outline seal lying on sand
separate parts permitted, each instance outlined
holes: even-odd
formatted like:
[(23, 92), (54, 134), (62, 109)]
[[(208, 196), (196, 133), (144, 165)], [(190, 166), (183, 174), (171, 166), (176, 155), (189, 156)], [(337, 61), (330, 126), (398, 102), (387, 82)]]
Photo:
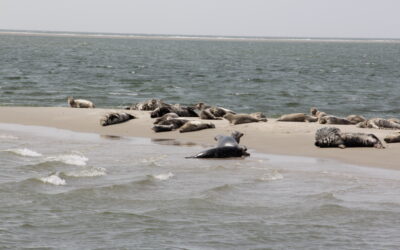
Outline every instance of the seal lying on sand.
[(183, 125), (179, 130), (179, 132), (183, 133), (186, 132), (191, 132), (206, 129), (211, 128), (215, 128), (215, 125), (212, 123), (206, 123), (198, 121), (189, 121)]
[(69, 98), (68, 96), (67, 102), (70, 107), (77, 108), (95, 108), (95, 105), (90, 101), (82, 99), (74, 99), (71, 95)]
[(387, 119), (379, 118), (374, 118), (363, 122), (358, 123), (357, 126), (357, 127), (362, 128), (368, 128), (387, 129), (400, 129), (400, 124)]
[(201, 102), (195, 105), (194, 104), (194, 109), (196, 109), (200, 110), (200, 115), (199, 115), (201, 119), (219, 120), (222, 119), (223, 116), (229, 113), (233, 114), (237, 114), (233, 111), (225, 108), (219, 107), (214, 107), (207, 105), (204, 103)]
[(114, 112), (116, 113), (111, 113), (107, 114), (100, 120), (100, 124), (103, 126), (107, 126), (109, 125), (116, 124), (128, 121), (129, 120), (137, 118), (132, 115), (127, 113), (118, 113)]
[(317, 130), (315, 136), (315, 146), (322, 147), (337, 147), (341, 148), (350, 147), (366, 147), (385, 148), (381, 142), (374, 134), (356, 133), (342, 133), (339, 128), (333, 127), (325, 127)]
[(327, 115), (319, 118), (318, 121), (320, 124), (335, 124), (348, 125), (353, 124), (352, 122), (345, 118), (338, 117), (329, 115)]
[(149, 99), (149, 100), (142, 102), (134, 104), (126, 109), (132, 110), (151, 111), (155, 110), (156, 108), (161, 107), (165, 105), (170, 105), (165, 103), (162, 100), (158, 99)]
[(315, 117), (302, 113), (294, 113), (290, 114), (282, 115), (279, 119), (278, 117), (277, 121), (288, 122), (315, 122), (319, 119), (316, 117)]
[(320, 111), (315, 107), (312, 107), (310, 110), (311, 116), (313, 116), (319, 118), (327, 115), (327, 113)]
[(230, 136), (225, 136), (219, 135), (214, 138), (217, 140), (217, 147), (206, 150), (199, 153), (195, 155), (190, 157), (185, 158), (220, 158), (239, 157), (243, 157), (250, 156), (250, 154), (246, 152), (247, 148), (238, 144), (240, 139), (243, 135), (242, 133), (236, 131)]
[(171, 131), (177, 129), (181, 127), (186, 123), (190, 121), (189, 120), (181, 118), (171, 118), (163, 121), (161, 121), (155, 125), (154, 125), (152, 129), (156, 132), (162, 132)]
[(257, 115), (255, 114), (231, 114), (229, 113), (225, 115), (222, 117), (230, 122), (230, 124), (236, 125), (239, 124), (257, 122), (261, 122), (259, 121), (267, 122), (267, 119), (265, 118), (257, 118)]
[(162, 116), (156, 119), (153, 124), (158, 124), (162, 122), (170, 119), (179, 118), (179, 116), (175, 113), (168, 113), (166, 114), (165, 114)]
[(151, 111), (151, 118), (154, 118), (161, 117), (166, 114), (169, 113), (176, 113), (178, 116), (183, 117), (198, 117), (198, 114), (194, 111), (192, 107), (187, 107), (176, 104), (177, 105), (165, 106), (160, 107), (156, 108), (152, 113)]
[(350, 115), (345, 118), (351, 122), (351, 124), (355, 124), (354, 125), (367, 120), (366, 119), (366, 118), (360, 115)]
[(400, 142), (400, 132), (397, 132), (386, 136), (384, 139), (385, 142), (390, 143), (395, 143)]

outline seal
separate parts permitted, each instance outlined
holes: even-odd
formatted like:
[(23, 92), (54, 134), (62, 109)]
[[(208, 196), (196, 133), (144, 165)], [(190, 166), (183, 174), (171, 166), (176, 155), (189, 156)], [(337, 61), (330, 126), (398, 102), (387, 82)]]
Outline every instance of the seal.
[(198, 110), (200, 111), (200, 115), (199, 115), (201, 119), (217, 120), (221, 120), (223, 116), (229, 113), (233, 114), (237, 114), (233, 111), (222, 107), (216, 107), (208, 105), (202, 102), (200, 102), (193, 106), (193, 108)]
[(168, 113), (166, 114), (165, 114), (162, 116), (156, 119), (153, 124), (158, 124), (164, 121), (175, 118), (179, 118), (179, 116), (175, 113)]
[(73, 108), (95, 108), (95, 105), (90, 101), (83, 99), (74, 99), (71, 95), (67, 100), (68, 105)]
[(206, 123), (198, 121), (189, 121), (184, 124), (184, 125), (180, 127), (179, 131), (180, 133), (191, 132), (206, 129), (211, 128), (215, 128), (215, 125), (212, 123)]
[(248, 148), (241, 146), (237, 147), (225, 146), (223, 147), (217, 147), (206, 150), (199, 153), (195, 155), (190, 157), (185, 157), (188, 158), (221, 158), (240, 157), (245, 157), (250, 155), (250, 154), (246, 152)]
[(247, 152), (247, 148), (244, 146), (240, 146), (239, 143), (240, 139), (243, 135), (243, 133), (237, 131), (233, 131), (231, 136), (218, 135), (214, 138), (217, 142), (217, 147), (206, 150), (199, 153), (195, 155), (190, 157), (185, 158), (219, 158), (238, 157), (242, 157), (251, 156)]
[(363, 122), (358, 123), (356, 126), (360, 128), (368, 128), (387, 129), (400, 129), (400, 124), (393, 121), (381, 118), (372, 118), (374, 119), (370, 119)]
[(327, 115), (327, 113), (320, 111), (315, 107), (312, 107), (310, 110), (311, 116), (313, 116), (319, 118)]
[(192, 107), (187, 107), (176, 104), (177, 105), (165, 106), (160, 107), (156, 108), (152, 113), (151, 111), (151, 118), (154, 118), (161, 117), (165, 114), (170, 113), (176, 113), (178, 116), (183, 117), (197, 117), (199, 116), (194, 110)]
[(258, 118), (253, 115), (247, 114), (231, 114), (229, 113), (225, 115), (222, 117), (230, 122), (230, 124), (236, 125), (239, 124), (257, 122), (261, 122), (259, 121), (267, 122), (267, 119), (265, 118)]
[(136, 117), (130, 114), (123, 112), (124, 113), (119, 113), (113, 112), (115, 113), (109, 113), (104, 116), (100, 121), (100, 123), (102, 126), (106, 126), (114, 124), (122, 123), (132, 119), (135, 119)]
[(327, 115), (319, 118), (318, 121), (320, 124), (334, 124), (349, 125), (353, 124), (352, 122), (345, 118), (338, 117), (329, 115)]
[(347, 147), (373, 147), (381, 149), (385, 148), (381, 142), (374, 134), (356, 133), (342, 133), (339, 128), (333, 127), (325, 127), (317, 130), (315, 136), (315, 146), (322, 147), (320, 148), (327, 147), (338, 147), (343, 149)]
[(165, 103), (160, 99), (150, 99), (143, 102), (137, 103), (125, 109), (131, 110), (150, 111), (152, 111), (159, 107), (166, 106), (170, 105)]
[(240, 140), (240, 139), (244, 134), (238, 131), (235, 131), (231, 133), (231, 136), (218, 135), (214, 138), (217, 142), (217, 147), (221, 147), (226, 146), (236, 147), (239, 146)]
[(353, 124), (354, 125), (359, 123), (362, 122), (366, 121), (366, 118), (360, 115), (350, 115), (345, 118), (350, 121), (352, 125)]
[(286, 114), (277, 119), (277, 121), (286, 122), (315, 122), (319, 119), (316, 117), (312, 116), (302, 113), (294, 113), (290, 114)]
[(162, 132), (171, 131), (179, 128), (189, 121), (190, 120), (179, 118), (171, 118), (164, 121), (159, 122), (158, 124), (154, 125), (152, 129), (156, 132)]
[(385, 142), (388, 143), (395, 143), (400, 142), (400, 132), (397, 132), (386, 136), (384, 139)]

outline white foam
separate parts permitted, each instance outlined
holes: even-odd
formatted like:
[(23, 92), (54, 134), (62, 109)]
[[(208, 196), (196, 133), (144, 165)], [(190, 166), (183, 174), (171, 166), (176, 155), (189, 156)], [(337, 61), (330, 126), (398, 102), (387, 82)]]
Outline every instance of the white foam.
[(0, 134), (0, 140), (15, 140), (19, 139), (18, 137), (11, 135), (4, 134)]
[(282, 174), (281, 174), (277, 171), (273, 171), (272, 173), (268, 173), (263, 175), (263, 176), (259, 178), (259, 180), (264, 181), (270, 181), (279, 180), (284, 178)]
[(22, 156), (35, 157), (39, 157), (43, 155), (39, 153), (29, 149), (25, 148), (18, 148), (16, 149), (8, 149), (4, 151), (9, 152), (11, 152), (18, 155)]
[(155, 179), (162, 180), (162, 181), (167, 180), (174, 176), (174, 174), (170, 172), (166, 174), (161, 174), (153, 176)]
[(47, 156), (46, 161), (55, 161), (62, 162), (66, 164), (80, 166), (86, 166), (86, 164), (88, 160), (89, 159), (82, 155), (73, 154), (69, 154), (67, 155), (61, 155), (48, 157)]
[(66, 185), (66, 181), (58, 176), (57, 174), (54, 174), (49, 176), (40, 178), (39, 180), (46, 184), (50, 184), (59, 186), (60, 185)]
[(106, 170), (103, 168), (91, 168), (89, 169), (85, 169), (76, 171), (66, 172), (65, 175), (71, 177), (92, 177), (105, 176), (106, 174)]

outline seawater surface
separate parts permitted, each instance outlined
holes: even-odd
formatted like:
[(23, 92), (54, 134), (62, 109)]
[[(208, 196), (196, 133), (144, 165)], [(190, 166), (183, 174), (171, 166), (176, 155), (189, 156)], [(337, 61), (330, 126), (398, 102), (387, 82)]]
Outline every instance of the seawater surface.
[(250, 150), (251, 156), (244, 159), (214, 160), (184, 159), (204, 149), (203, 145), (181, 144), (177, 141), (107, 136), (73, 132), (51, 128), (5, 124), (0, 124), (0, 244), (1, 249), (222, 249), (397, 249), (400, 245), (398, 234), (400, 227), (400, 172), (355, 166), (322, 159), (261, 154)]
[(162, 98), (169, 103), (193, 104), (201, 101), (231, 109), (238, 112), (263, 112), (270, 116), (277, 116), (284, 113), (307, 112), (314, 105), (327, 113), (339, 115), (358, 114), (368, 117), (398, 117), (400, 102), (398, 97), (400, 90), (400, 43), (397, 39), (391, 42), (363, 41), (276, 40), (256, 41), (243, 39), (231, 40), (219, 40), (151, 39), (132, 39), (128, 37), (112, 38), (77, 37), (21, 36), (0, 34), (0, 106), (66, 106), (66, 96), (91, 99), (99, 107), (120, 107), (152, 98)]

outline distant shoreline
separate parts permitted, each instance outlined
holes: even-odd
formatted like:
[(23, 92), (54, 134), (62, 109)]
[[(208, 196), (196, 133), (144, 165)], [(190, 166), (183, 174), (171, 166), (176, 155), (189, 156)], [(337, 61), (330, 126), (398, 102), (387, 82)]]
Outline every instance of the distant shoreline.
[(51, 37), (66, 37), (89, 38), (127, 39), (156, 40), (171, 40), (210, 41), (221, 41), (256, 42), (309, 42), (344, 43), (400, 43), (400, 39), (387, 39), (349, 38), (300, 38), (260, 37), (244, 37), (222, 36), (214, 36), (170, 35), (166, 35), (134, 34), (124, 34), (102, 33), (66, 32), (40, 31), (16, 31), (0, 30), (0, 35), (30, 36)]

